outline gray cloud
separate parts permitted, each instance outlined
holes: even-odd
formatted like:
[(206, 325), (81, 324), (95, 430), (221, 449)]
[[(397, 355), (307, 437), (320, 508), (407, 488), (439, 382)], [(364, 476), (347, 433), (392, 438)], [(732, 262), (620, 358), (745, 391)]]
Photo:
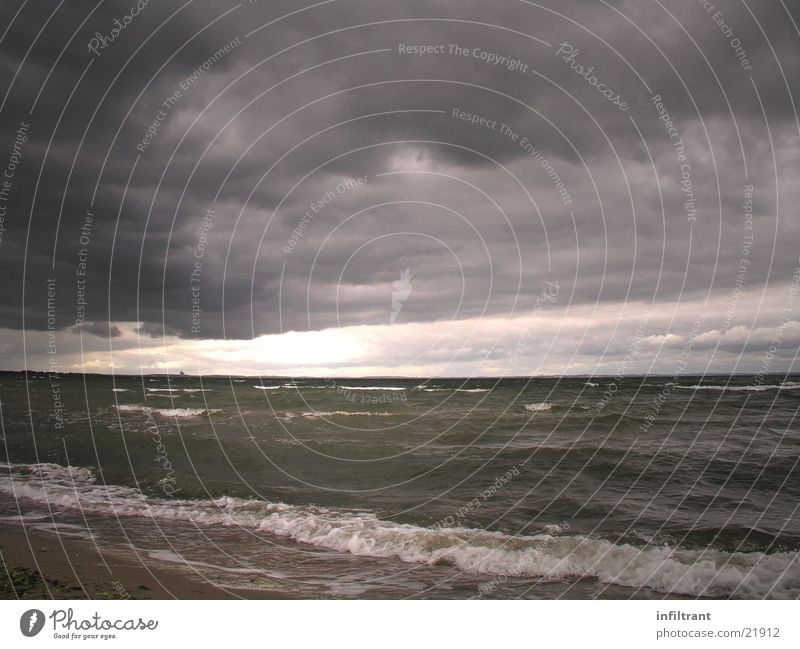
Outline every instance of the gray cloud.
[[(121, 0), (94, 7), (64, 3), (52, 17), (39, 7), (23, 6), (0, 45), (0, 87), (9, 89), (0, 120), (0, 168), (11, 158), (19, 124), (31, 124), (8, 192), (0, 249), (2, 328), (45, 331), (54, 306), (57, 329), (71, 329), (80, 316), (93, 325), (84, 331), (120, 338), (115, 322), (138, 322), (141, 336), (192, 339), (248, 338), (284, 331), (388, 323), (394, 283), (406, 267), (413, 271), (413, 286), (398, 317), (405, 324), (519, 315), (531, 311), (544, 281), (559, 281), (563, 300), (578, 306), (653, 303), (666, 314), (675, 303), (725, 301), (737, 285), (778, 296), (797, 266), (797, 184), (799, 36), (784, 4), (715, 3), (721, 16), (708, 15), (700, 3), (558, 2), (419, 0), (404, 3), (339, 0), (305, 11), (293, 1), (246, 4), (199, 1), (182, 10), (174, 3), (150, 3), (96, 56), (86, 46), (97, 33), (107, 35), (135, 3)], [(630, 109), (620, 111), (577, 67), (624, 98)], [(737, 315), (751, 321), (768, 305), (750, 300), (736, 303)], [(440, 53), (421, 56), (400, 53), (400, 45), (436, 45)], [(657, 93), (676, 129), (671, 136), (651, 99)], [(753, 185), (753, 221), (744, 217), (745, 187)], [(5, 25), (21, 5), (17, 0), (0, 8)], [(580, 352), (603, 351), (602, 331)], [(512, 68), (489, 62), (503, 56)], [(740, 272), (747, 240), (747, 271)]]
[(105, 322), (83, 322), (70, 328), (70, 332), (75, 333), (87, 333), (104, 338), (116, 338), (123, 335), (121, 330), (118, 326)]

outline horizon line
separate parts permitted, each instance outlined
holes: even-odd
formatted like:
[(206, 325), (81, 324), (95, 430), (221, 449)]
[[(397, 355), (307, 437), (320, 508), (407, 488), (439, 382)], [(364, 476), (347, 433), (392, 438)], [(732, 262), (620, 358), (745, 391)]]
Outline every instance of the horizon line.
[(0, 374), (24, 374), (28, 373), (61, 376), (66, 375), (83, 376), (128, 377), (207, 378), (269, 379), (308, 380), (456, 380), (493, 380), (542, 379), (595, 378), (599, 379), (654, 378), (681, 378), (715, 376), (739, 377), (746, 376), (787, 376), (800, 373), (800, 371), (772, 372), (720, 372), (686, 373), (676, 377), (672, 373), (626, 374), (559, 374), (462, 376), (416, 375), (363, 375), (359, 376), (339, 375), (315, 375), (299, 376), (284, 374), (199, 374), (160, 372), (146, 373), (121, 373), (37, 370), (33, 369), (13, 370), (0, 370)]

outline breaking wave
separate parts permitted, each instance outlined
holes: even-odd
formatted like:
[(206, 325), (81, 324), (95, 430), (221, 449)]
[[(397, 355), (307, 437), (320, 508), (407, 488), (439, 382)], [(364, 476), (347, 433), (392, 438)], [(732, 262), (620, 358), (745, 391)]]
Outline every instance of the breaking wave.
[(419, 385), (418, 388), (424, 391), (429, 392), (438, 392), (442, 391), (453, 392), (478, 393), (489, 392), (489, 389), (479, 388), (419, 388)]
[(545, 402), (538, 403), (533, 403), (524, 405), (525, 409), (533, 412), (546, 411), (550, 410), (552, 408), (552, 404)]
[(435, 529), (381, 520), (373, 512), (293, 505), (227, 497), (210, 500), (170, 500), (149, 498), (131, 487), (98, 485), (90, 469), (49, 464), (27, 465), (0, 465), (7, 474), (0, 477), (0, 491), (43, 504), (98, 514), (126, 516), (264, 531), (299, 542), (360, 556), (387, 558), (418, 564), (445, 564), (469, 573), (505, 576), (519, 576), (554, 581), (594, 578), (600, 582), (692, 596), (764, 598), (797, 598), (800, 594), (800, 563), (797, 552), (727, 552), (713, 549), (691, 550), (662, 546), (641, 547), (580, 535), (565, 535), (556, 526), (531, 536), (511, 536), (503, 533), (461, 528)]
[(342, 411), (339, 410), (335, 411), (323, 411), (303, 412), (301, 416), (308, 418), (319, 418), (335, 416), (388, 416), (391, 414), (387, 412), (352, 411)]
[(795, 390), (800, 389), (800, 382), (785, 382), (781, 384), (757, 385), (706, 385), (674, 386), (679, 389), (726, 391), (758, 391), (758, 392), (776, 389), (779, 390)]
[(146, 388), (147, 392), (167, 392), (171, 393), (176, 392), (192, 393), (203, 392), (208, 392), (213, 390), (210, 388)]
[(164, 417), (168, 417), (187, 418), (223, 412), (221, 409), (187, 408), (156, 408), (139, 405), (132, 405), (124, 404), (122, 405), (116, 405), (117, 410), (121, 412), (140, 412), (154, 414)]
[(404, 391), (407, 389), (403, 387), (379, 386), (346, 386), (338, 386), (343, 390), (368, 391)]

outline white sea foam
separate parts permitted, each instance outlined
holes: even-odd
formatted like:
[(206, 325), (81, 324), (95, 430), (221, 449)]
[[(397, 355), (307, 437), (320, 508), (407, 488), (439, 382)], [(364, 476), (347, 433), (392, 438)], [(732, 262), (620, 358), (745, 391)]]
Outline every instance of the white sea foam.
[(278, 385), (270, 385), (266, 386), (262, 385), (257, 385), (251, 386), (256, 389), (267, 390), (292, 389), (299, 389), (302, 387), (294, 384), (280, 384)]
[(555, 535), (560, 534), (570, 527), (568, 525), (550, 524), (548, 525), (544, 525), (542, 529), (543, 532), (550, 535)]
[(600, 383), (588, 381), (583, 384), (589, 387), (598, 387)]
[(343, 390), (368, 391), (403, 391), (407, 389), (403, 387), (374, 386), (338, 386)]
[(167, 417), (187, 418), (223, 412), (221, 409), (183, 408), (156, 408), (140, 405), (121, 404), (115, 407), (121, 412), (141, 412), (154, 414)]
[(113, 388), (112, 391), (115, 392), (127, 392), (128, 390), (129, 389), (121, 388)]
[(552, 404), (545, 402), (538, 403), (533, 403), (524, 405), (525, 409), (533, 412), (546, 411), (550, 410), (552, 408)]
[[(24, 523), (30, 521), (36, 521), (50, 518), (50, 514), (35, 512), (28, 512), (26, 513), (8, 516), (0, 516), (0, 522)], [(0, 464), (0, 466), (7, 467), (8, 465)]]
[(265, 571), (253, 568), (234, 568), (222, 566), (215, 564), (198, 561), (191, 561), (176, 553), (166, 550), (156, 550), (148, 553), (148, 557), (161, 561), (179, 564), (188, 567), (196, 567), (209, 568), (213, 570), (237, 574), (255, 574), (270, 575)]
[[(667, 547), (637, 547), (584, 536), (542, 533), (532, 536), (510, 536), (502, 533), (458, 528), (432, 529), (382, 520), (370, 512), (301, 506), (225, 497), (214, 500), (165, 500), (149, 498), (129, 487), (98, 485), (89, 469), (46, 464), (36, 465), (1, 465), (11, 473), (0, 478), (0, 491), (56, 508), (67, 508), (100, 515), (127, 516), (265, 531), (303, 543), (362, 556), (398, 559), (410, 563), (451, 565), (465, 572), (555, 580), (594, 578), (602, 582), (691, 596), (800, 598), (800, 559), (797, 552), (778, 552), (768, 555), (758, 552), (725, 552), (717, 550), (683, 550)], [(175, 558), (160, 554), (157, 559)]]
[(755, 391), (759, 392), (776, 389), (779, 390), (795, 390), (800, 389), (800, 383), (796, 382), (785, 382), (781, 384), (755, 385), (748, 385), (744, 386), (738, 385), (704, 385), (674, 386), (679, 389), (726, 391)]
[(91, 540), (95, 537), (88, 528), (78, 525), (65, 523), (47, 522), (37, 522), (25, 526), (29, 529), (52, 534), (61, 537), (65, 537), (78, 538), (86, 540)]
[(340, 411), (323, 411), (303, 412), (301, 416), (309, 418), (323, 417), (340, 416), (388, 416), (391, 414), (387, 412), (352, 411)]
[(489, 389), (475, 388), (421, 388), (425, 391), (430, 392), (437, 392), (442, 391), (453, 392), (478, 393), (489, 392)]
[(170, 392), (168, 393), (181, 392), (187, 393), (208, 392), (213, 390), (210, 388), (146, 388), (147, 392), (152, 392), (156, 393), (161, 392)]

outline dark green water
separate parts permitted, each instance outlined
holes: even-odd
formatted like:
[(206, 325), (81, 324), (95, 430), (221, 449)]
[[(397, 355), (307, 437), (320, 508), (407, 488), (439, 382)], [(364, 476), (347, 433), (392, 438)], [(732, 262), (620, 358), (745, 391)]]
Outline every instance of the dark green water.
[(800, 597), (800, 436), (796, 419), (800, 402), (800, 377), (774, 376), (757, 383), (752, 377), (613, 378), (468, 380), (372, 379), (311, 380), (232, 378), (63, 376), (0, 374), (3, 428), (0, 515), (64, 533), (88, 535), (168, 561), (224, 584), (285, 589), (316, 597), (697, 597)]

